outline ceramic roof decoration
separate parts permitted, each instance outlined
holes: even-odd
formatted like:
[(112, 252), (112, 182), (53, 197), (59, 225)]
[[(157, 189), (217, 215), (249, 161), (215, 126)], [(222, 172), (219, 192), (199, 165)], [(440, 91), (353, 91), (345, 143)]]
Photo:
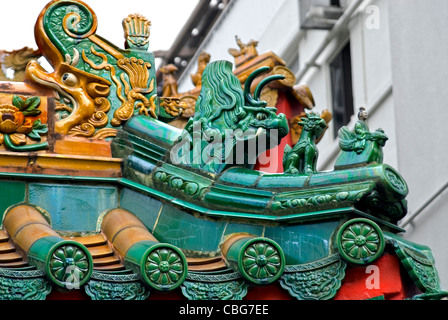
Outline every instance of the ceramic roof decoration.
[[(272, 51), (258, 56), (255, 40), (246, 46), (237, 38), (241, 51), (233, 56), (238, 60), (237, 70), (230, 61), (216, 61), (204, 52), (190, 92), (179, 93), (172, 77), (162, 96), (157, 93), (154, 55), (149, 51), (150, 23), (145, 17), (134, 13), (123, 20), (126, 49), (119, 48), (95, 33), (99, 22), (90, 7), (80, 0), (51, 1), (38, 16), (34, 33), (40, 52), (55, 69), (49, 73), (34, 60), (27, 64), (24, 82), (0, 82), (0, 210), (2, 217), (0, 236), (0, 299), (41, 299), (145, 300), (166, 297), (195, 300), (288, 299), (308, 300), (349, 299), (439, 299), (448, 295), (441, 287), (430, 248), (404, 240), (396, 223), (406, 215), (407, 183), (396, 170), (383, 162), (383, 150), (388, 136), (380, 129), (370, 132), (365, 115), (360, 117), (353, 130), (345, 126), (339, 131), (340, 153), (333, 171), (319, 172), (316, 167), (320, 139), (325, 133), (332, 114), (312, 112), (314, 101), (308, 86), (295, 86), (294, 75)], [(377, 287), (369, 272), (373, 266), (390, 277)], [(175, 69), (164, 68), (166, 76)]]

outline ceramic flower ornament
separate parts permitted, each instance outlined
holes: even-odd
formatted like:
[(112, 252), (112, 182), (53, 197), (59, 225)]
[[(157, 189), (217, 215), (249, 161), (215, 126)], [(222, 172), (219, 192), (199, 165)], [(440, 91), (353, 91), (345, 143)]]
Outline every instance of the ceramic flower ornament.
[[(38, 108), (41, 102), (39, 97), (31, 97), (24, 99), (16, 95), (15, 94), (12, 100), (12, 104), (6, 104), (0, 105), (0, 144), (5, 144), (6, 149), (15, 149), (16, 146), (22, 146), (27, 144), (27, 138), (41, 142), (41, 134), (47, 133), (48, 129), (46, 124), (42, 124), (40, 119), (35, 118), (41, 114), (41, 112)], [(39, 149), (45, 146), (40, 144), (34, 147)]]

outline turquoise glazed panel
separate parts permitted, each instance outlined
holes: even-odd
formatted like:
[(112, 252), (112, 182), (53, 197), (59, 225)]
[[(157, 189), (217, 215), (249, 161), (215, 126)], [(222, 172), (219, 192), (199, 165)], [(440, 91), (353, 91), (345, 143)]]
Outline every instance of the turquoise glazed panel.
[(161, 202), (148, 196), (132, 190), (128, 189), (123, 189), (121, 193), (120, 202), (120, 206), (121, 208), (131, 212), (139, 218), (152, 233), (153, 228), (159, 214), (162, 204)]
[(248, 233), (261, 238), (262, 234), (263, 236), (264, 226), (249, 224), (229, 223), (226, 227), (224, 235), (225, 236), (229, 235), (233, 233)]
[(29, 198), (30, 203), (43, 208), (50, 214), (52, 226), (55, 230), (68, 231), (95, 231), (98, 218), (102, 212), (112, 209), (117, 207), (117, 201), (118, 197), (116, 188), (105, 186), (80, 186), (56, 184), (48, 184), (32, 183), (29, 187)]
[(165, 204), (158, 222), (154, 231), (154, 236), (161, 242), (165, 242), (176, 246), (182, 249), (197, 251), (217, 251), (225, 226), (225, 223), (208, 221), (197, 218), (192, 215), (181, 211), (167, 204)]
[(273, 227), (266, 227), (265, 233), (265, 237), (269, 238), (277, 242), (284, 251), (287, 264), (293, 265), (307, 263), (327, 257), (330, 252), (331, 238), (333, 233), (337, 228), (340, 223), (338, 219), (337, 221), (310, 223), (297, 225), (271, 228)]
[(24, 201), (25, 199), (25, 195), (26, 185), (24, 182), (10, 181), (0, 181), (0, 215), (3, 222), (3, 216), (6, 210), (11, 206)]

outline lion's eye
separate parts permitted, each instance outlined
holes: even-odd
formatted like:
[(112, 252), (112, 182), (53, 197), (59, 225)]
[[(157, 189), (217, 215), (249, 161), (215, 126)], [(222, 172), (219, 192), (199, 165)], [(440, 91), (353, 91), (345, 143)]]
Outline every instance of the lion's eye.
[(65, 73), (64, 75), (63, 73), (62, 79), (61, 77), (62, 82), (68, 86), (70, 86), (72, 87), (77, 85), (78, 84), (78, 80), (76, 76), (74, 74), (70, 73)]
[(265, 120), (267, 119), (267, 115), (264, 113), (259, 113), (256, 115), (256, 119), (260, 121)]

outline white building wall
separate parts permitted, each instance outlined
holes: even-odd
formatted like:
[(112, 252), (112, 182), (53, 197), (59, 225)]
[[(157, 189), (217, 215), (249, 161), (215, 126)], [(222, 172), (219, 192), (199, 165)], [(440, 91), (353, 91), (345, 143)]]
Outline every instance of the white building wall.
[[(329, 66), (334, 57), (349, 40), (351, 48), (353, 95), (355, 112), (361, 106), (366, 107), (369, 113), (368, 123), (372, 131), (378, 128), (384, 129), (389, 138), (385, 148), (385, 162), (397, 168), (397, 154), (396, 150), (394, 106), (391, 98), (393, 93), (392, 81), (388, 16), (388, 5), (387, 0), (377, 0), (362, 2), (356, 12), (350, 19), (346, 30), (338, 34), (326, 47), (317, 60), (318, 67), (314, 67), (298, 81), (309, 85), (316, 101), (316, 112), (327, 108), (331, 110), (331, 86), (329, 70)], [(325, 136), (319, 145), (320, 154), (318, 167), (322, 170), (331, 170), (339, 152), (338, 137), (333, 134), (333, 123), (330, 123), (330, 127)], [(329, 32), (327, 31), (312, 30), (306, 32), (300, 41), (299, 48), (301, 64), (302, 69), (309, 62)], [(371, 16), (369, 6), (374, 6), (379, 13), (379, 28), (372, 29), (365, 24)], [(357, 119), (354, 115), (348, 126), (352, 128)]]
[[(179, 80), (179, 91), (184, 92), (192, 89), (192, 84), (190, 80), (190, 74), (195, 73), (197, 68), (197, 55), (203, 50), (211, 54), (211, 60), (227, 60), (233, 63), (235, 59), (228, 52), (228, 48), (238, 48), (235, 38), (237, 35), (245, 44), (251, 40), (259, 41), (258, 52), (262, 53), (277, 48), (282, 48), (285, 44), (289, 44), (289, 39), (298, 33), (299, 29), (298, 13), (299, 15), (298, 2), (294, 0), (236, 0), (229, 5), (218, 21), (214, 29), (205, 40), (198, 52), (187, 67)], [(276, 32), (269, 26), (274, 26)], [(278, 17), (286, 17), (283, 19), (278, 19)]]
[[(444, 0), (394, 0), (389, 3), (389, 20), (390, 26), (394, 99), (399, 169), (409, 185), (410, 193), (408, 197), (409, 213), (402, 223), (407, 230), (406, 237), (414, 241), (431, 247), (435, 257), (443, 288), (448, 288), (448, 243), (444, 238), (448, 225), (448, 190), (443, 188), (447, 186), (448, 180), (447, 143), (448, 131), (447, 121), (448, 117), (448, 92), (447, 88), (448, 78), (448, 33), (443, 30), (448, 30), (448, 1)], [(413, 224), (407, 222), (417, 214)]]

